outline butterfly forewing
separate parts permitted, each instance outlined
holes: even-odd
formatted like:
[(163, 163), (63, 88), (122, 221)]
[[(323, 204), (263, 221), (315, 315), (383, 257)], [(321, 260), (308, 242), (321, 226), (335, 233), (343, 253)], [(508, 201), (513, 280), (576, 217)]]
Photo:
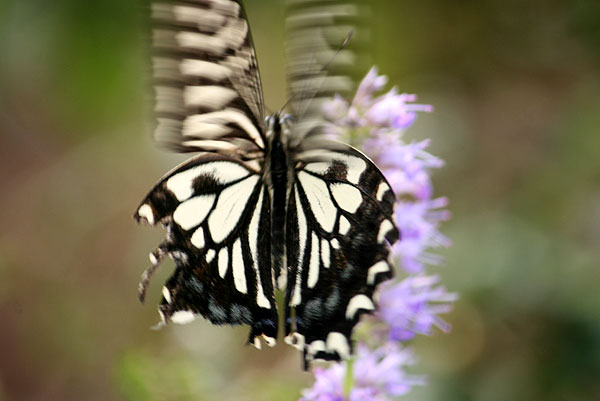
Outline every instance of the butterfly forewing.
[(353, 76), (365, 70), (361, 67), (367, 59), (363, 44), (369, 33), (362, 23), (362, 17), (369, 12), (364, 1), (348, 0), (286, 0), (286, 49), (288, 85), (291, 98), (290, 106), (294, 114), (300, 119), (322, 118), (322, 104), (335, 95), (347, 96), (354, 88)]
[(156, 123), (155, 136), (158, 141), (179, 151), (197, 151), (202, 150), (228, 153), (245, 152), (265, 148), (263, 99), (257, 62), (248, 24), (240, 2), (229, 0), (190, 0), (183, 2), (153, 2), (151, 8), (153, 59), (152, 68), (154, 82)]
[(270, 204), (269, 193), (260, 175), (250, 165), (234, 158), (218, 155), (202, 155), (185, 163), (163, 178), (145, 198), (134, 217), (139, 221), (155, 224), (160, 223), (167, 227), (167, 238), (151, 255), (152, 265), (158, 265), (164, 256), (169, 256), (175, 261), (176, 269), (163, 288), (163, 298), (159, 309), (164, 322), (188, 323), (198, 313), (216, 324), (247, 324), (251, 326), (250, 342), (256, 344), (255, 336), (263, 336), (269, 345), (274, 345), (277, 334), (277, 312), (273, 293), (270, 252)]
[[(357, 150), (348, 147), (343, 151), (339, 149), (319, 152), (319, 157), (311, 156), (314, 161), (307, 163), (299, 161), (295, 173), (295, 182), (288, 202), (287, 233), (287, 262), (289, 267), (286, 302), (286, 341), (302, 350), (306, 361), (314, 359), (336, 359), (347, 358), (352, 352), (351, 333), (361, 314), (376, 309), (372, 297), (376, 285), (392, 276), (392, 270), (388, 262), (389, 245), (397, 240), (399, 233), (392, 221), (392, 212), (394, 196), (386, 180), (374, 164)], [(295, 313), (292, 319), (291, 308)]]

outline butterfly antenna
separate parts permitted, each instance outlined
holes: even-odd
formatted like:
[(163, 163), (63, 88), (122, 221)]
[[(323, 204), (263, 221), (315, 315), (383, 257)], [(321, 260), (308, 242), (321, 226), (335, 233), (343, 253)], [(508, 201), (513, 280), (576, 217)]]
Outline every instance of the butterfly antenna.
[(280, 116), (283, 111), (296, 96), (296, 94), (290, 96), (286, 102), (283, 105), (280, 109), (278, 113)]
[(320, 72), (325, 72), (326, 70), (335, 59), (341, 52), (343, 50), (344, 50), (349, 43), (353, 35), (354, 31), (355, 30), (350, 30), (342, 43), (335, 53), (325, 65), (321, 68)]
[[(321, 67), (315, 74), (320, 74), (324, 73), (337, 57), (347, 46), (350, 42), (354, 33), (354, 29), (351, 29), (346, 36), (342, 43), (337, 50), (328, 61), (328, 62)], [(323, 86), (325, 82), (326, 77), (322, 77), (320, 85), (316, 86), (310, 94), (306, 88), (310, 85), (309, 81), (304, 84), (305, 88), (299, 92), (302, 95), (301, 102), (305, 100), (310, 99), (307, 103), (301, 115), (309, 108), (310, 104), (315, 95)], [(286, 101), (282, 109), (290, 103), (294, 98), (297, 94), (294, 94)], [(315, 58), (313, 52), (312, 59), (316, 64)]]
[[(350, 30), (342, 43), (334, 54), (325, 65), (322, 66), (318, 72), (319, 74), (326, 73), (328, 68), (342, 51), (346, 48), (350, 41), (353, 35), (354, 30)], [(320, 85), (315, 87), (312, 94), (307, 94), (304, 99), (314, 99), (314, 94), (318, 92), (323, 86), (325, 82), (326, 76), (323, 76)], [(310, 105), (310, 101), (309, 101), (306, 108)]]

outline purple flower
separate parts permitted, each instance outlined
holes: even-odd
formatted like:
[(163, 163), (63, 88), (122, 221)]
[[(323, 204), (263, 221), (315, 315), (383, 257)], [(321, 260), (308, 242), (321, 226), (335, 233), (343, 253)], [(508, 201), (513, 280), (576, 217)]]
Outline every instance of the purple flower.
[(422, 272), (425, 264), (439, 265), (441, 261), (435, 254), (429, 253), (428, 249), (442, 246), (446, 247), (450, 245), (450, 241), (438, 231), (439, 222), (447, 220), (450, 216), (449, 212), (442, 209), (447, 206), (447, 198), (433, 199), (433, 187), (430, 176), (430, 169), (443, 166), (443, 161), (425, 151), (429, 144), (429, 140), (407, 144), (403, 143), (399, 135), (393, 131), (382, 132), (380, 131), (363, 141), (362, 148), (378, 165), (388, 180), (392, 188), (400, 200), (395, 207), (396, 222), (403, 238), (393, 246), (393, 254), (400, 258), (402, 268), (409, 273)]
[(416, 95), (410, 94), (398, 94), (396, 89), (394, 88), (386, 94), (376, 99), (367, 111), (366, 116), (367, 120), (374, 126), (383, 127), (389, 127), (393, 129), (407, 129), (415, 120), (417, 115), (416, 112), (420, 111), (429, 112), (433, 111), (433, 107), (429, 105), (415, 104), (408, 103), (416, 101)]
[(344, 100), (340, 95), (335, 95), (333, 99), (327, 102), (323, 107), (323, 111), (325, 116), (328, 120), (335, 121), (343, 119), (348, 113), (349, 106), (346, 100)]
[(432, 276), (419, 275), (406, 278), (398, 283), (385, 283), (380, 290), (378, 303), (379, 307), (376, 316), (386, 323), (389, 339), (393, 341), (406, 341), (412, 339), (417, 334), (431, 334), (434, 325), (447, 333), (450, 326), (437, 315), (449, 312), (451, 308), (451, 303), (455, 301), (457, 295), (447, 292), (443, 286), (439, 285), (439, 276)]
[(315, 383), (312, 388), (303, 391), (303, 395), (300, 401), (344, 401), (343, 384), (345, 373), (345, 364), (333, 364), (327, 369), (316, 367), (313, 372), (315, 375)]
[(359, 344), (356, 359), (353, 364), (353, 373), (354, 385), (347, 395), (344, 394), (344, 382), (346, 373), (346, 363), (334, 364), (327, 369), (315, 368), (316, 381), (313, 387), (304, 391), (300, 401), (386, 401), (391, 400), (395, 397), (405, 394), (415, 385), (424, 385), (424, 378), (406, 374), (404, 369), (416, 362), (412, 351), (394, 343), (389, 343), (373, 351), (372, 351), (363, 344)]
[(377, 92), (383, 89), (387, 83), (387, 77), (378, 75), (377, 67), (372, 67), (365, 77), (360, 83), (352, 103), (356, 107), (369, 107), (372, 103), (372, 95)]
[(400, 201), (395, 208), (396, 223), (402, 234), (402, 239), (393, 246), (392, 253), (399, 257), (403, 269), (409, 273), (420, 273), (425, 269), (425, 265), (439, 265), (442, 261), (440, 257), (428, 251), (430, 248), (447, 247), (451, 244), (448, 238), (439, 232), (438, 227), (440, 221), (446, 221), (449, 217), (449, 212), (439, 209), (447, 205), (447, 198), (436, 198), (438, 199), (410, 202)]
[(428, 199), (432, 196), (433, 190), (428, 169), (443, 167), (443, 161), (425, 151), (430, 142), (428, 139), (420, 142), (407, 144), (403, 143), (400, 136), (394, 132), (384, 132), (380, 131), (363, 140), (361, 147), (378, 165), (390, 183), (397, 196), (401, 198), (409, 197), (417, 199)]
[(415, 121), (417, 112), (422, 111), (429, 112), (433, 110), (433, 106), (411, 103), (417, 100), (414, 94), (398, 94), (395, 88), (380, 96), (373, 96), (387, 84), (387, 77), (378, 75), (377, 70), (374, 66), (361, 82), (351, 103), (349, 103), (339, 96), (335, 96), (332, 100), (324, 105), (323, 110), (325, 117), (339, 127), (354, 128), (367, 127), (371, 129), (388, 129), (403, 130), (407, 128)]

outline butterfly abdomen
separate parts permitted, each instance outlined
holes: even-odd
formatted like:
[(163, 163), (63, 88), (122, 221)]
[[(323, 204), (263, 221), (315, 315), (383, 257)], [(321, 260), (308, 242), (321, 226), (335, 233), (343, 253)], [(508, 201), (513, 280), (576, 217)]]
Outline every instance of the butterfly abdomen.
[(275, 277), (279, 277), (279, 274), (283, 268), (282, 263), (284, 251), (285, 237), (285, 229), (288, 175), (287, 156), (282, 141), (282, 131), (279, 117), (276, 113), (272, 118), (271, 131), (271, 144), (269, 157), (270, 167), (270, 176), (272, 192), (272, 258)]

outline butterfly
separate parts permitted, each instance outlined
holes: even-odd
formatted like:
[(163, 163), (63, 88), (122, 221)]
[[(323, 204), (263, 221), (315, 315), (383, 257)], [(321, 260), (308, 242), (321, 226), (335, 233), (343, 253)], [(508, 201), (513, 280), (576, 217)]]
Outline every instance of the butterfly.
[[(134, 216), (138, 222), (165, 227), (167, 236), (150, 255), (151, 265), (143, 274), (139, 290), (142, 303), (152, 274), (167, 255), (175, 262), (175, 271), (165, 283), (159, 308), (162, 323), (188, 323), (200, 315), (214, 324), (250, 325), (248, 343), (260, 349), (262, 342), (274, 347), (279, 332), (276, 291), (283, 291), (283, 329), (285, 342), (302, 351), (305, 370), (314, 359), (337, 360), (348, 358), (353, 353), (352, 332), (361, 315), (376, 310), (373, 294), (378, 284), (392, 277), (393, 271), (388, 259), (390, 246), (400, 238), (392, 216), (395, 197), (385, 177), (371, 160), (354, 147), (327, 139), (315, 98), (326, 90), (328, 77), (320, 69), (310, 68), (310, 62), (297, 63), (291, 80), (294, 118), (279, 112), (265, 117), (261, 82), (247, 18), (239, 0), (196, 0), (181, 2), (154, 2), (151, 14), (153, 58), (152, 63), (157, 140), (179, 152), (199, 153), (163, 176), (142, 201)], [(307, 19), (296, 18), (295, 32), (308, 32)], [(307, 60), (317, 58), (320, 47), (314, 45)], [(312, 38), (298, 33), (295, 38)]]

